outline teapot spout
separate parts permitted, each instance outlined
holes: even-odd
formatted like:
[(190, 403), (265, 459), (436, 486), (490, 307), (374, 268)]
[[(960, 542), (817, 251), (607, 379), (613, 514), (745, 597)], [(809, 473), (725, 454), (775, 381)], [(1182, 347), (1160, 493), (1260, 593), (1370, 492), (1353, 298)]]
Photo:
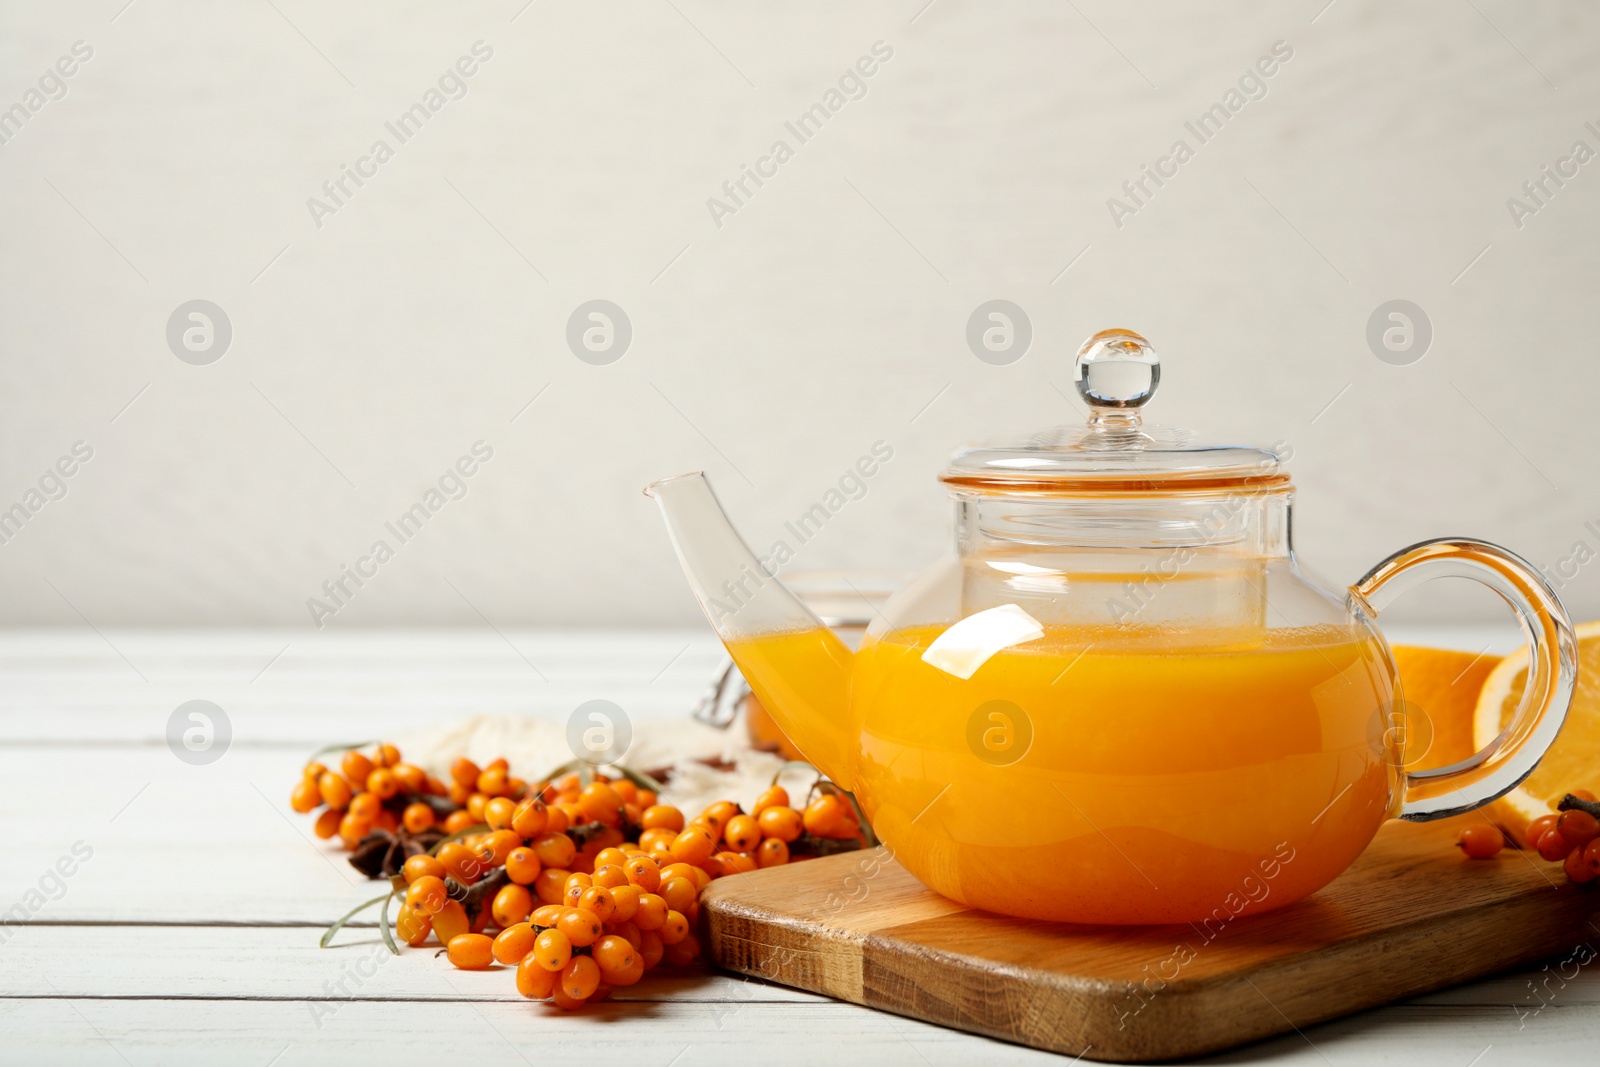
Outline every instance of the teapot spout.
[(760, 702), (808, 760), (843, 789), (853, 789), (855, 757), (859, 741), (850, 706), (850, 676), (853, 652), (756, 558), (729, 521), (704, 474), (696, 472), (654, 482), (644, 489), (660, 506), (681, 566), (706, 616)]

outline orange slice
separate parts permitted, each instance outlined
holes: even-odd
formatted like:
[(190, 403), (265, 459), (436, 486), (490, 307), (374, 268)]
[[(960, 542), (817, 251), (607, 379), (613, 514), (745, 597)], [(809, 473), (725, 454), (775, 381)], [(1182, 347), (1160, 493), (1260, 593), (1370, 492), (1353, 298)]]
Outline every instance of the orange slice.
[(1478, 750), (1475, 740), (1475, 713), (1483, 684), (1500, 661), (1500, 657), (1452, 650), (1397, 645), (1392, 648), (1407, 708), (1406, 769), (1412, 771), (1442, 767), (1465, 759)]
[[(1578, 671), (1575, 690), (1564, 727), (1540, 763), (1526, 780), (1491, 807), (1492, 816), (1520, 839), (1531, 820), (1556, 810), (1555, 805), (1565, 794), (1581, 788), (1600, 793), (1600, 621), (1577, 625)], [(1529, 651), (1525, 648), (1503, 659), (1489, 674), (1478, 697), (1474, 717), (1475, 748), (1485, 746), (1500, 733), (1516, 710), (1526, 682)]]

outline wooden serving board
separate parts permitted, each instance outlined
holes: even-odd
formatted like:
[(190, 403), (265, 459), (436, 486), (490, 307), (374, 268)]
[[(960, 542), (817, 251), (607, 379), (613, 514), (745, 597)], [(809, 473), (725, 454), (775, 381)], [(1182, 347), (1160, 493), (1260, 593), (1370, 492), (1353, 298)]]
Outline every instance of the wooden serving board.
[(1557, 866), (1511, 849), (1488, 861), (1468, 861), (1453, 847), (1461, 822), (1427, 826), (1389, 822), (1349, 871), (1310, 898), (1265, 915), (1238, 918), (1210, 933), (1193, 926), (1103, 927), (1012, 919), (968, 908), (928, 891), (880, 848), (722, 878), (708, 886), (701, 901), (713, 960), (732, 970), (934, 1023), (1087, 1059), (1125, 1061), (1195, 1057), (1559, 954), (1600, 938), (1600, 883), (1571, 886)]

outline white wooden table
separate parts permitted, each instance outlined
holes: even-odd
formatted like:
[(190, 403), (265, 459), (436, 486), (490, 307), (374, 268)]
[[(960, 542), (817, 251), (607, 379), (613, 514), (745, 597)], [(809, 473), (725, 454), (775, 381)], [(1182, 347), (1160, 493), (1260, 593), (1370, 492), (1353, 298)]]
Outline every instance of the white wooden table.
[[(286, 808), (287, 794), (308, 752), (326, 742), (357, 741), (482, 710), (561, 716), (587, 698), (608, 697), (638, 716), (685, 714), (714, 669), (719, 649), (701, 633), (375, 632), (363, 635), (292, 632), (131, 632), (78, 630), (0, 634), (0, 825), (9, 831), (0, 862), (0, 910), (27, 917), (0, 928), (0, 1063), (292, 1065), (314, 1063), (546, 1064), (583, 1055), (626, 1064), (873, 1063), (943, 1064), (1065, 1062), (1059, 1058), (762, 983), (713, 974), (650, 980), (578, 1016), (518, 998), (508, 972), (461, 973), (422, 949), (390, 957), (370, 926), (347, 932), (335, 950), (316, 947), (321, 928), (374, 890)], [(1529, 989), (1541, 972), (1510, 974), (1322, 1026), (1218, 1057), (1217, 1062), (1470, 1065), (1595, 1063), (1600, 1042), (1600, 965), (1562, 986), (1552, 980), (1542, 1011)], [(227, 754), (208, 766), (189, 766), (169, 752), (164, 731), (174, 707), (199, 697), (225, 708), (234, 732)], [(1478, 634), (1435, 634), (1434, 640), (1477, 648)], [(1597, 947), (1600, 931), (1574, 931)]]

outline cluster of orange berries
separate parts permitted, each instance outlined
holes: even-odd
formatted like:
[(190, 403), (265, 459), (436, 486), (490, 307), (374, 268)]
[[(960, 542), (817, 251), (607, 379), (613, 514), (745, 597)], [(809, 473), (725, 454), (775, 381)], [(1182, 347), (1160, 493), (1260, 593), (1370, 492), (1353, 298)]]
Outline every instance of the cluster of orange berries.
[(682, 966), (699, 958), (699, 893), (712, 879), (779, 865), (809, 854), (866, 843), (854, 806), (827, 792), (797, 811), (780, 785), (767, 789), (748, 813), (731, 800), (714, 803), (693, 820), (632, 780), (597, 773), (586, 783), (576, 774), (531, 784), (513, 776), (503, 758), (481, 768), (465, 758), (454, 761), (448, 786), (401, 761), (393, 746), (380, 745), (372, 758), (353, 750), (344, 754), (338, 773), (311, 763), (291, 798), (295, 810), (308, 813), (325, 803), (316, 832), (358, 850), (402, 831), (412, 846), (391, 882), (404, 896), (394, 928), (401, 940), (416, 947), (435, 937), (452, 964), (465, 970), (514, 965), (520, 993), (572, 1009), (634, 983), (660, 962)]
[[(451, 805), (464, 805), (465, 797), (457, 802), (455, 791), (413, 764), (403, 762), (396, 747), (380, 743), (370, 757), (355, 748), (345, 752), (336, 771), (315, 760), (306, 766), (301, 780), (291, 792), (291, 808), (305, 815), (324, 807), (315, 821), (314, 832), (323, 840), (337, 836), (345, 847), (352, 850), (375, 829), (393, 833), (402, 827), (411, 834), (422, 834), (439, 826), (441, 810)], [(454, 813), (443, 819), (443, 832), (454, 833), (477, 821), (462, 812), (455, 830), (449, 825)], [(448, 799), (447, 806), (436, 803)], [(525, 784), (517, 780), (518, 790)]]
[[(1534, 818), (1523, 834), (1525, 847), (1537, 852), (1543, 860), (1561, 862), (1568, 880), (1579, 885), (1600, 879), (1600, 807), (1593, 793), (1586, 790), (1576, 790), (1564, 798), (1560, 805), (1561, 811)], [(1486, 823), (1465, 828), (1457, 844), (1469, 858), (1486, 859), (1499, 853), (1507, 842), (1504, 834), (1495, 826)]]

